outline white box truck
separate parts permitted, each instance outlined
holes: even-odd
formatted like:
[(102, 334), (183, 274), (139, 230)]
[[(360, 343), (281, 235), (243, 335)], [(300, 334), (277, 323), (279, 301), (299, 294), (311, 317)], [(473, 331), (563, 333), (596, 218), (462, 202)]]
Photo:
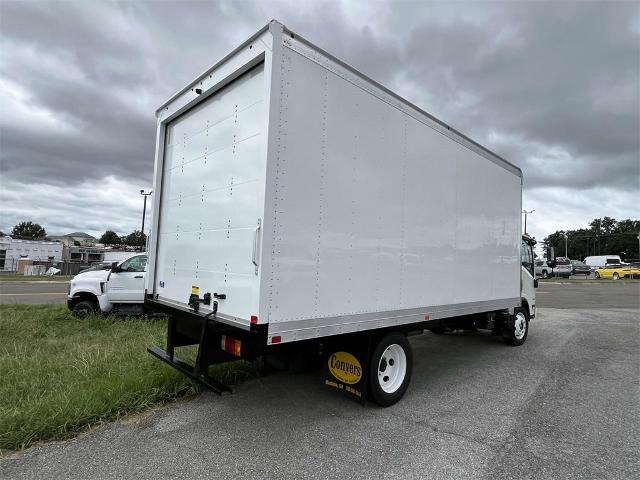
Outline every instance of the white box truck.
[[(458, 328), (487, 328), (516, 346), (524, 343), (535, 309), (532, 240), (521, 236), (522, 170), (287, 29), (274, 20), (157, 109), (158, 126), (155, 165), (153, 221), (146, 286), (146, 306), (170, 314), (166, 349), (152, 347), (148, 351), (217, 392), (228, 389), (206, 375), (209, 365), (238, 358), (253, 360), (287, 348), (323, 352), (327, 384), (386, 406), (394, 403), (405, 393), (411, 373), (411, 351), (406, 335), (427, 329), (439, 333)], [(175, 356), (175, 347), (198, 344), (196, 365), (188, 365)]]

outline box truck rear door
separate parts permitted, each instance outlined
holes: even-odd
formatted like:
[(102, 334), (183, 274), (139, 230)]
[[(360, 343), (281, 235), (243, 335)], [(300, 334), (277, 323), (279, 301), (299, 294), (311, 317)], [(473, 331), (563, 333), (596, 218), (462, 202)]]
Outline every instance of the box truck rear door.
[[(156, 256), (155, 292), (158, 298), (187, 305), (191, 294), (217, 293), (226, 295), (226, 299), (219, 301), (218, 313), (248, 322), (257, 307), (258, 285), (257, 271), (261, 216), (263, 211), (265, 155), (265, 91), (263, 63), (242, 75), (166, 125), (161, 198)], [(203, 305), (199, 310), (206, 311), (209, 307)]]

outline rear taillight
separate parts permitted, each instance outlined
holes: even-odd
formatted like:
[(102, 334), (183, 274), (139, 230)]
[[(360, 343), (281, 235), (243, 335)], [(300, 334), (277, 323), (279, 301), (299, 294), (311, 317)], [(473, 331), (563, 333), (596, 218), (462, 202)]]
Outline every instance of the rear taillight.
[(233, 355), (240, 357), (241, 355), (241, 341), (234, 338), (226, 335), (221, 335), (221, 349)]

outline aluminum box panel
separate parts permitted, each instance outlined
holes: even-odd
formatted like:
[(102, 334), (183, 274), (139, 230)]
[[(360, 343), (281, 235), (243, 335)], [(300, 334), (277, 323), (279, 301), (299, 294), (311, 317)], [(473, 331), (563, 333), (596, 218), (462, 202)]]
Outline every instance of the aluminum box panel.
[[(227, 293), (229, 298), (221, 303), (219, 320), (245, 325), (256, 312), (260, 323), (269, 323), (269, 343), (276, 334), (284, 342), (403, 324), (470, 313), (511, 308), (520, 302), (519, 250), (520, 244), (521, 171), (511, 164), (273, 21), (159, 108), (154, 195), (153, 232), (149, 246), (150, 264), (147, 287), (168, 303), (185, 306), (192, 284), (206, 291)], [(258, 272), (251, 261), (255, 244)], [(262, 228), (256, 232), (257, 219), (262, 219)]]
[(521, 178), (496, 161), (487, 161), (486, 153), (478, 151), (417, 112), (397, 106), (395, 100), (303, 43), (285, 37), (280, 68), (282, 75), (279, 96), (278, 147), (275, 157), (274, 175), (278, 194), (274, 201), (274, 230), (267, 316), (270, 334), (280, 334), (285, 341), (346, 332), (376, 326), (365, 321), (379, 317), (384, 327), (386, 311), (390, 322), (409, 323), (430, 314), (443, 315), (513, 307), (520, 297), (519, 267)]

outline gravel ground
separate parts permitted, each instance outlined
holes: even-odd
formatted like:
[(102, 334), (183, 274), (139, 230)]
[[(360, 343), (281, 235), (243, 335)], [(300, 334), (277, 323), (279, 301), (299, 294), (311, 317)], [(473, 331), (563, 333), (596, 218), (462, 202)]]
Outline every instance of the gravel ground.
[[(529, 338), (523, 347), (509, 347), (489, 335), (435, 335), (428, 333), (412, 338), (415, 362), (412, 384), (402, 402), (385, 410), (370, 404), (365, 407), (322, 386), (315, 374), (275, 374), (249, 381), (237, 387), (232, 395), (202, 394), (195, 399), (107, 425), (72, 441), (35, 447), (0, 461), (1, 479), (28, 478), (272, 478), (616, 478), (640, 478), (640, 392), (638, 369), (640, 362), (640, 323), (635, 290), (621, 296), (616, 307), (600, 308), (591, 304), (594, 295), (611, 298), (610, 286), (585, 286), (568, 294), (567, 285), (548, 284), (540, 288), (538, 318), (532, 322)], [(584, 308), (549, 308), (566, 305), (569, 299)]]

